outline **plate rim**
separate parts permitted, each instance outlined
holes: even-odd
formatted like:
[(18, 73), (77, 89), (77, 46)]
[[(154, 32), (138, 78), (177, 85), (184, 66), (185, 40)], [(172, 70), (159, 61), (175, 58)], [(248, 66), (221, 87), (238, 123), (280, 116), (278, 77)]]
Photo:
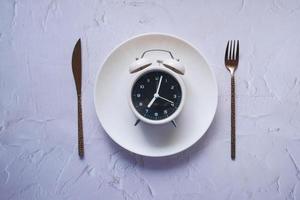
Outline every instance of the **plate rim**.
[[(160, 32), (146, 32), (148, 33), (143, 33), (132, 36), (120, 43), (110, 50), (108, 54), (106, 55), (97, 71), (94, 84), (93, 94), (94, 110), (95, 108), (97, 118), (103, 129), (112, 141), (124, 149), (130, 152), (141, 156), (158, 158), (159, 157), (165, 157), (174, 155), (182, 152), (186, 150), (187, 150), (193, 146), (204, 136), (211, 125), (215, 117), (217, 109), (219, 103), (219, 99), (218, 98), (219, 94), (216, 76), (213, 69), (211, 67), (207, 62), (205, 58), (200, 52), (197, 48), (188, 41), (178, 36), (172, 34)], [(145, 37), (146, 36), (157, 36), (170, 37), (181, 41), (185, 43), (196, 51), (203, 59), (207, 65), (210, 72), (211, 72), (213, 81), (215, 83), (216, 93), (216, 102), (213, 114), (213, 116), (210, 121), (208, 126), (204, 129), (203, 133), (198, 139), (193, 142), (188, 146), (173, 152), (166, 154), (161, 154), (157, 155), (151, 154), (142, 154), (133, 150), (134, 149), (129, 149), (123, 145), (116, 141), (114, 139), (108, 132), (106, 128), (103, 125), (100, 119), (97, 111), (96, 100), (96, 91), (98, 79), (104, 65), (111, 55), (112, 53), (125, 44), (130, 41), (141, 37)]]

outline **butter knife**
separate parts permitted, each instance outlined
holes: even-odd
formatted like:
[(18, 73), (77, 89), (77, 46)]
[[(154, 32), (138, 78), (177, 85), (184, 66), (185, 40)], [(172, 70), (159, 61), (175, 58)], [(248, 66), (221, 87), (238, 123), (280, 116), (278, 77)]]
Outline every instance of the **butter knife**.
[(77, 103), (78, 109), (77, 107), (78, 113), (78, 149), (79, 157), (82, 158), (84, 157), (84, 146), (83, 129), (82, 110), (81, 95), (82, 75), (82, 70), (81, 51), (81, 40), (79, 39), (76, 44), (73, 51), (72, 60), (72, 69), (76, 87), (77, 95)]

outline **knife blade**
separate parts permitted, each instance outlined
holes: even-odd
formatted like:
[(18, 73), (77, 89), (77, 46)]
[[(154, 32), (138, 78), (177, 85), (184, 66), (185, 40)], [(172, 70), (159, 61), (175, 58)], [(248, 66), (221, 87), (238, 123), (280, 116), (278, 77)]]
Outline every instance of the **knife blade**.
[(79, 39), (76, 44), (73, 51), (72, 58), (72, 70), (75, 82), (76, 89), (77, 93), (77, 100), (78, 120), (78, 149), (79, 157), (82, 158), (84, 157), (84, 144), (83, 129), (82, 110), (81, 95), (82, 75), (82, 70), (81, 51), (81, 39)]

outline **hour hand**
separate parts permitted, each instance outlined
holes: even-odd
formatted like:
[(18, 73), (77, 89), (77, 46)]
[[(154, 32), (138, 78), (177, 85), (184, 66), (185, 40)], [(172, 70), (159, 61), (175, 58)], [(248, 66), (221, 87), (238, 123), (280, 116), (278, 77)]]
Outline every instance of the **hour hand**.
[(149, 108), (150, 108), (156, 99), (156, 97), (154, 96), (147, 106)]

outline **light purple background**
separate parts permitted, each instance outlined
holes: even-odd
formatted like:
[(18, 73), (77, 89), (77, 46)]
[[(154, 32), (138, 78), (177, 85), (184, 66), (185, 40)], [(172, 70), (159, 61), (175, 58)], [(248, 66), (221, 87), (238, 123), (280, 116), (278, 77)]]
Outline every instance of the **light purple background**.
[[(0, 0), (0, 200), (23, 200), (60, 199), (80, 200), (85, 199), (142, 200), (255, 199), (300, 199), (300, 24), (300, 1), (292, 0), (282, 0), (184, 1), (111, 1), (91, 0), (87, 1), (59, 0), (46, 1), (20, 0)], [(219, 92), (219, 105), (213, 124), (203, 138), (190, 149), (177, 155), (166, 158), (149, 158), (131, 154), (112, 142), (103, 130), (96, 116), (93, 104), (93, 90), (96, 73), (104, 59), (115, 46), (132, 36), (146, 32), (161, 32), (173, 34), (186, 39), (199, 49), (216, 74)], [(239, 39), (241, 46), (240, 64), (237, 73), (237, 161), (231, 162), (230, 154), (230, 77), (223, 65), (224, 48), (228, 39)], [(77, 153), (76, 93), (70, 64), (73, 47), (78, 37), (82, 37), (84, 71), (83, 72), (83, 105), (86, 157), (83, 161), (79, 160)]]

